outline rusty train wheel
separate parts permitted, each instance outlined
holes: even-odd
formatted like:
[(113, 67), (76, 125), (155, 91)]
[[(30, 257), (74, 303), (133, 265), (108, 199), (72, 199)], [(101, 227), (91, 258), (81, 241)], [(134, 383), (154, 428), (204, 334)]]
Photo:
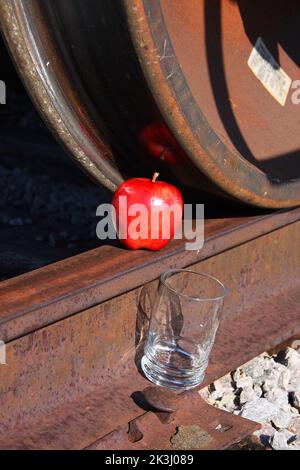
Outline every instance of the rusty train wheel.
[[(73, 2), (38, 0), (3, 0), (0, 5), (2, 29), (18, 68), (30, 92), (49, 125), (78, 163), (98, 181), (113, 190), (125, 176), (149, 175), (155, 167), (183, 188), (193, 188), (200, 195), (202, 191), (214, 193), (249, 204), (269, 208), (291, 207), (300, 204), (300, 160), (299, 107), (291, 102), (291, 89), (283, 107), (266, 89), (246, 64), (259, 37), (292, 81), (298, 79), (299, 59), (297, 44), (299, 3), (266, 0), (263, 6), (256, 0), (250, 4), (245, 0), (119, 0), (77, 0)], [(187, 155), (174, 164), (170, 156), (162, 162), (149, 157), (141, 144), (141, 131), (158, 122), (165, 122), (181, 147), (180, 155)]]
[(122, 177), (118, 169), (110, 147), (103, 137), (103, 125), (98, 116), (96, 125), (92, 104), (88, 100), (76, 77), (63, 60), (63, 56), (58, 44), (54, 37), (54, 32), (45, 15), (45, 10), (48, 2), (9, 0), (4, 0), (0, 5), (1, 29), (14, 61), (22, 79), (39, 111), (49, 127), (58, 139), (73, 156), (75, 161), (93, 178), (112, 190), (122, 181)]
[(247, 62), (256, 40), (261, 36), (287, 74), (294, 80), (299, 77), (299, 49), (294, 45), (298, 32), (299, 2), (266, 1), (263, 6), (258, 2), (218, 0), (163, 0), (159, 1), (145, 0), (124, 1), (125, 2), (137, 51), (150, 87), (170, 128), (197, 167), (211, 180), (227, 193), (238, 199), (251, 204), (266, 207), (286, 207), (300, 204), (300, 158), (299, 108), (288, 99), (283, 107), (267, 92), (248, 67)]

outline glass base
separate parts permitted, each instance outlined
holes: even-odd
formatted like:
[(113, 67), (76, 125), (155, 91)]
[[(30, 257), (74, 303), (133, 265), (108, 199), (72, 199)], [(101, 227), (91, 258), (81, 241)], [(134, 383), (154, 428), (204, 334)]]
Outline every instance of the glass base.
[(148, 357), (144, 355), (141, 361), (141, 366), (144, 373), (147, 378), (153, 383), (160, 386), (165, 387), (171, 390), (176, 391), (188, 390), (193, 388), (199, 385), (203, 382), (205, 375), (205, 368), (192, 371), (183, 371), (177, 370), (170, 368), (165, 367), (161, 367), (155, 363)]

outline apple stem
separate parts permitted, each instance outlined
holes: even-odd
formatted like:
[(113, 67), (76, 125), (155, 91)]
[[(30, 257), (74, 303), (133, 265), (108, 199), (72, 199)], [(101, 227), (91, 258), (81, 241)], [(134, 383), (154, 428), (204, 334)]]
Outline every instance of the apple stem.
[(155, 182), (159, 176), (159, 173), (157, 172), (155, 172), (152, 179), (152, 182)]

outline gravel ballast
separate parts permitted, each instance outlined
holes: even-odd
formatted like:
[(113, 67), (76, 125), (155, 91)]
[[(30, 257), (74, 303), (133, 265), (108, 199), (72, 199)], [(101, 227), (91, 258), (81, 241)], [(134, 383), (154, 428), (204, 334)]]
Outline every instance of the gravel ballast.
[(262, 446), (276, 450), (300, 450), (300, 351), (298, 341), (296, 346), (287, 348), (272, 356), (265, 352), (242, 366), (235, 371), (221, 378), (200, 391), (201, 396), (209, 403), (221, 409), (262, 424), (261, 429), (255, 432), (254, 436)]

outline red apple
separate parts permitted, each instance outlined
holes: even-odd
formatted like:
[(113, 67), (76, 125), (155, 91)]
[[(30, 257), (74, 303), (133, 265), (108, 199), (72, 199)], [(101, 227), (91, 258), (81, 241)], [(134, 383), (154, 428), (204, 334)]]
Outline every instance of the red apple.
[(157, 181), (158, 173), (156, 173), (152, 180), (144, 178), (133, 178), (126, 181), (118, 188), (113, 197), (112, 203), (116, 212), (116, 221), (118, 236), (120, 240), (126, 247), (134, 250), (142, 248), (155, 251), (164, 247), (174, 236), (174, 234), (182, 220), (183, 208), (183, 200), (180, 191), (174, 186), (162, 181)]

